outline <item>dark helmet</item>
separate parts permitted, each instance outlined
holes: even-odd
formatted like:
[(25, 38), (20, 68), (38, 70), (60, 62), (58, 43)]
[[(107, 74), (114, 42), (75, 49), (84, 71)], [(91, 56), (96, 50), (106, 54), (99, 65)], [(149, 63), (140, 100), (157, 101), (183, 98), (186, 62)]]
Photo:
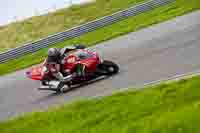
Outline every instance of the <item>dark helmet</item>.
[(51, 57), (57, 57), (59, 54), (59, 50), (56, 48), (50, 48), (48, 51), (48, 56)]

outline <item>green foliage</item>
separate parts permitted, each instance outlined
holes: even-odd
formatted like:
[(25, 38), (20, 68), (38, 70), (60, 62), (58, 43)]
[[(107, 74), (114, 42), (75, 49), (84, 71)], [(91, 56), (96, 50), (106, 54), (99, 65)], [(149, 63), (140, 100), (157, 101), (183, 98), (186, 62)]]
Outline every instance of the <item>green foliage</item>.
[(54, 33), (63, 31), (73, 27), (101, 17), (107, 15), (111, 14), (115, 12), (126, 8), (136, 4), (137, 3), (144, 1), (145, 0), (124, 0), (122, 3), (121, 0), (96, 0), (93, 2), (82, 5), (75, 5), (70, 8), (62, 9), (57, 11), (53, 13), (45, 14), (47, 15), (33, 17), (24, 21), (20, 22), (13, 23), (6, 26), (0, 27), (0, 51), (4, 51), (24, 44), (24, 43), (36, 40), (47, 36)]
[[(59, 43), (54, 45), (54, 47), (62, 47), (66, 45), (76, 44), (79, 43), (83, 44), (87, 44), (87, 46), (91, 46), (99, 43), (106, 40), (135, 31), (153, 24), (159, 23), (168, 20), (177, 16), (185, 14), (192, 11), (199, 10), (200, 8), (200, 1), (198, 0), (189, 0), (191, 1), (183, 0), (176, 0), (175, 2), (165, 6), (161, 7), (158, 8), (152, 11), (144, 13), (134, 17), (131, 17), (127, 19), (111, 25), (97, 30), (86, 34), (76, 38)], [(0, 75), (1, 75), (21, 69), (31, 66), (31, 65), (40, 63), (45, 57), (46, 55), (47, 48), (39, 51), (35, 53), (27, 55), (0, 65)]]
[(96, 99), (80, 101), (69, 104), (67, 104), (57, 108), (53, 108), (46, 112), (38, 112), (30, 114), (27, 114), (23, 117), (15, 118), (15, 119), (0, 123), (0, 129), (1, 133), (42, 133), (46, 132), (51, 133), (105, 133), (161, 133), (199, 133), (200, 129), (199, 125), (200, 119), (200, 76), (192, 78), (170, 83), (165, 83), (155, 86), (145, 88), (138, 91), (130, 90), (126, 92), (117, 93), (111, 96), (104, 97)]

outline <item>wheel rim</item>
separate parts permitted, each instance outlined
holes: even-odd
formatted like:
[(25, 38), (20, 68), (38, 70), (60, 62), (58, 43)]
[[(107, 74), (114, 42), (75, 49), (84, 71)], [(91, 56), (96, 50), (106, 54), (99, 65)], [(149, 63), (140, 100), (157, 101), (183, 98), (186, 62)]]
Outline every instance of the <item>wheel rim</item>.
[(114, 72), (115, 68), (114, 70), (114, 67), (110, 66), (109, 68), (108, 66), (108, 70), (110, 73)]

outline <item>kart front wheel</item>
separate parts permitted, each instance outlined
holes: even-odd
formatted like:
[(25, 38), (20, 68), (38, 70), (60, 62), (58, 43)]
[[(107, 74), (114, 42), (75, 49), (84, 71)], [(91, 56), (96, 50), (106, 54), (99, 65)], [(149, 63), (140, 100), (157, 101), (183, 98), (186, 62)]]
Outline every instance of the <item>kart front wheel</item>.
[(64, 83), (60, 82), (57, 88), (57, 92), (62, 93), (63, 93), (71, 89), (71, 83), (70, 82), (68, 83)]

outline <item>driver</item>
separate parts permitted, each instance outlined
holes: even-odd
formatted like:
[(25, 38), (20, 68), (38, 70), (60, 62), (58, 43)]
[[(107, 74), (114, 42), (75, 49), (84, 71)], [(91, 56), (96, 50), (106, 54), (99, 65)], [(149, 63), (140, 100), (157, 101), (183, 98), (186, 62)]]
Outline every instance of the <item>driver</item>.
[(46, 65), (48, 69), (52, 74), (55, 78), (61, 81), (64, 81), (64, 78), (62, 73), (61, 72), (61, 65), (62, 59), (60, 51), (60, 49), (54, 48), (50, 48), (48, 51), (48, 56), (46, 60)]
[[(46, 65), (48, 69), (52, 74), (55, 78), (62, 82), (66, 82), (71, 80), (74, 76), (78, 75), (79, 76), (85, 76), (85, 67), (81, 65), (77, 65), (77, 71), (73, 74), (68, 74), (68, 76), (64, 77), (62, 73), (64, 71), (63, 69), (63, 65), (64, 57), (66, 57), (67, 55), (66, 51), (67, 52), (71, 51), (70, 50), (66, 50), (67, 48), (60, 49), (56, 48), (50, 48), (48, 51), (48, 56), (46, 60)], [(71, 50), (76, 50), (76, 48), (72, 49), (71, 47)], [(63, 55), (64, 53), (64, 56)]]

